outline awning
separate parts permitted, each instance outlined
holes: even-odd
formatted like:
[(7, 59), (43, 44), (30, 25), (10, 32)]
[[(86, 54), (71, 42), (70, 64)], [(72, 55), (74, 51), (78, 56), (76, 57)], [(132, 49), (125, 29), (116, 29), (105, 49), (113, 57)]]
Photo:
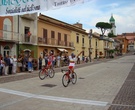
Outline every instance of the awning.
[(69, 52), (65, 49), (59, 48), (57, 48), (59, 51), (64, 52)]

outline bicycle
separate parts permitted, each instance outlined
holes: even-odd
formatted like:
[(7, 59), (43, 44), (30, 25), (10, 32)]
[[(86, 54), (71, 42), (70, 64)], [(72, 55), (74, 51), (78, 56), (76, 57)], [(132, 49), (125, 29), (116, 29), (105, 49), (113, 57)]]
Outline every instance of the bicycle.
[(53, 68), (51, 67), (52, 68), (44, 67), (39, 71), (39, 78), (42, 80), (49, 76), (51, 78), (53, 78), (55, 74), (55, 72)]
[(67, 87), (68, 86), (71, 81), (73, 85), (74, 84), (77, 82), (77, 75), (74, 71), (72, 74), (70, 69), (66, 70), (61, 69), (62, 74), (64, 71), (65, 73), (62, 78), (62, 83), (64, 87)]

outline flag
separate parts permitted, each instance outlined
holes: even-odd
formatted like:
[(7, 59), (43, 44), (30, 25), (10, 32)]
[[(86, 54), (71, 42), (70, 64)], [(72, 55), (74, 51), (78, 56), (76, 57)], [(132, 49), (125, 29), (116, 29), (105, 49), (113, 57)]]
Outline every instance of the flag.
[(82, 3), (85, 1), (83, 0), (0, 0), (0, 16), (7, 16), (20, 15), (33, 13), (38, 12), (50, 10), (64, 7), (79, 4), (77, 3)]

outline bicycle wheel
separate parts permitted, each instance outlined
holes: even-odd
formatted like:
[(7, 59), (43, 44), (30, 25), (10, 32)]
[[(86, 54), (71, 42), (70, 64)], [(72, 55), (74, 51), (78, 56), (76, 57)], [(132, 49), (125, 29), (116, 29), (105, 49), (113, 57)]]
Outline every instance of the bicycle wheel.
[(45, 71), (41, 69), (39, 72), (39, 77), (41, 80), (45, 79), (46, 75), (46, 71)]
[(55, 74), (55, 71), (52, 69), (48, 69), (48, 73), (50, 78), (53, 78)]
[(71, 74), (71, 76), (72, 80), (71, 80), (73, 85), (74, 84), (77, 82), (77, 74), (75, 72)]
[(67, 75), (68, 74), (64, 74), (62, 78), (62, 83), (64, 87), (67, 87), (70, 81), (70, 80)]

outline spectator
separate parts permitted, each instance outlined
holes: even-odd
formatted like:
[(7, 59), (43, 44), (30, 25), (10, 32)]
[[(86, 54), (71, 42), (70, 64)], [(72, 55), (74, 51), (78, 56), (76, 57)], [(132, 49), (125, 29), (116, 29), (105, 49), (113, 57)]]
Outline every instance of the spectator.
[(3, 74), (3, 69), (4, 63), (2, 55), (0, 53), (0, 76), (4, 75)]
[(1, 66), (2, 62), (1, 64), (2, 55), (0, 53), (0, 77), (2, 74), (1, 70), (2, 72), (2, 64)]
[(17, 68), (17, 60), (16, 55), (14, 55), (13, 60), (13, 67), (12, 71), (13, 69), (13, 74), (16, 74)]
[(3, 74), (4, 69), (5, 71), (5, 66), (4, 61), (2, 56), (1, 58), (1, 69), (0, 74), (2, 77)]
[(30, 54), (28, 61), (28, 71), (31, 72), (33, 71), (33, 67), (32, 62), (33, 59), (31, 55)]
[(57, 57), (57, 67), (60, 67), (60, 60), (61, 58), (59, 54)]
[(12, 74), (13, 60), (13, 59), (10, 55), (9, 57), (10, 61), (9, 68), (9, 74)]
[(19, 55), (18, 60), (17, 59), (18, 63), (19, 71), (22, 71), (23, 59), (22, 55)]
[(28, 71), (27, 67), (28, 69), (28, 55), (26, 54), (23, 59), (22, 64), (22, 71)]
[(8, 55), (6, 55), (5, 59), (4, 57), (5, 67), (5, 75), (8, 75), (9, 70), (10, 60)]
[(77, 56), (77, 64), (80, 64), (80, 56)]
[(42, 69), (42, 57), (40, 55), (39, 60), (39, 70)]

